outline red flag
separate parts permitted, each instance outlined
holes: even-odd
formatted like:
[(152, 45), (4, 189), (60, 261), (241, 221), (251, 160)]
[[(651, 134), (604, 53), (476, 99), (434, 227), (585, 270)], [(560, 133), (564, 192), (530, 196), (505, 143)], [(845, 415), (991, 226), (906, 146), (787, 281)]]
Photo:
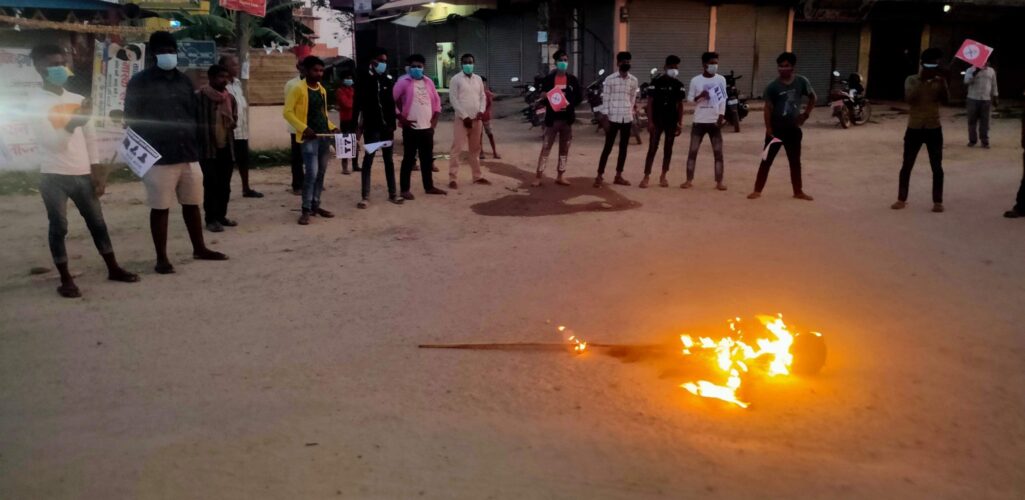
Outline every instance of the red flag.
[(957, 53), (955, 57), (964, 61), (976, 67), (981, 68), (986, 64), (994, 49), (983, 44), (967, 38)]

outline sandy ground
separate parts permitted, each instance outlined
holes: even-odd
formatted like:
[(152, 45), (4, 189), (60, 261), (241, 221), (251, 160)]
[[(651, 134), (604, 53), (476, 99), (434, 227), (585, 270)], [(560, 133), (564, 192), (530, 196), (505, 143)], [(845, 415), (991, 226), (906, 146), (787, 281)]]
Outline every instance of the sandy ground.
[[(443, 198), (419, 199), (400, 207), (387, 204), (378, 163), (372, 208), (357, 212), (358, 178), (330, 171), (324, 204), (340, 217), (297, 227), (297, 198), (285, 193), (286, 167), (253, 174), (266, 199), (233, 199), (229, 211), (242, 225), (208, 240), (232, 257), (227, 263), (193, 262), (182, 223), (174, 217), (170, 249), (179, 274), (155, 276), (141, 185), (117, 184), (103, 200), (118, 255), (144, 279), (137, 285), (108, 283), (80, 218), (72, 216), (69, 246), (85, 299), (58, 299), (55, 274), (29, 275), (32, 266), (50, 267), (42, 202), (33, 196), (0, 198), (0, 498), (903, 498), (1021, 498), (1025, 493), (1025, 284), (1025, 222), (1004, 220), (1022, 173), (1017, 121), (997, 121), (991, 151), (964, 148), (963, 116), (947, 118), (947, 214), (929, 213), (929, 170), (923, 158), (913, 178), (910, 209), (893, 212), (903, 117), (883, 116), (866, 127), (840, 131), (820, 108), (805, 134), (806, 186), (815, 202), (791, 200), (786, 165), (777, 164), (761, 201), (747, 201), (760, 151), (760, 129), (751, 119), (742, 134), (727, 134), (727, 193), (713, 190), (710, 149), (701, 151), (696, 189), (591, 188), (600, 138), (585, 127), (578, 129), (572, 159), (573, 188), (524, 187), (538, 150), (535, 133), (512, 117), (496, 124), (504, 160), (485, 162), (494, 187), (468, 186)], [(780, 312), (798, 329), (825, 332), (831, 353), (822, 374), (755, 385), (749, 410), (691, 396), (679, 388), (686, 360), (602, 353), (438, 351), (417, 349), (421, 342), (560, 341), (553, 327), (562, 322), (592, 342), (669, 343), (680, 332), (719, 334), (727, 317)], [(643, 149), (631, 149), (626, 176), (639, 182)], [(685, 140), (673, 164), (673, 186), (682, 182)], [(438, 135), (439, 150), (448, 149), (450, 123)]]

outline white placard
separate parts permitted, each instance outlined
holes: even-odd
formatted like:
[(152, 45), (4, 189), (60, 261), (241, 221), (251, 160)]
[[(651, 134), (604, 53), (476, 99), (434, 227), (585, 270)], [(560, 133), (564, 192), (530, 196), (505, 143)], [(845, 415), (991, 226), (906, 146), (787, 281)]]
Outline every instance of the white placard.
[(124, 138), (121, 142), (118, 149), (118, 154), (121, 158), (131, 169), (138, 177), (142, 178), (149, 170), (162, 156), (150, 145), (130, 128), (126, 130)]
[(352, 159), (356, 157), (356, 152), (357, 142), (355, 134), (347, 134), (344, 133), (335, 135), (335, 146), (336, 158), (341, 159)]
[(708, 91), (710, 100), (713, 107), (718, 108), (721, 103), (726, 100), (727, 97), (723, 88), (719, 85), (714, 85), (709, 88), (705, 89)]
[(364, 146), (366, 153), (371, 154), (375, 153), (379, 149), (392, 146), (394, 141), (383, 141), (366, 144)]

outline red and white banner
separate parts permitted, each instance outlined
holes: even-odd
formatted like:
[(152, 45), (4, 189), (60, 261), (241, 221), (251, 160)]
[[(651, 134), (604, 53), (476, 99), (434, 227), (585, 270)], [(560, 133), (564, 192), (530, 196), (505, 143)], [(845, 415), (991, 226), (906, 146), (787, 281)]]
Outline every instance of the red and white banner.
[(957, 53), (956, 57), (976, 67), (980, 68), (984, 66), (993, 52), (993, 48), (967, 38)]
[(267, 0), (222, 0), (219, 4), (224, 9), (239, 11), (247, 13), (257, 17), (265, 17), (267, 5)]
[(565, 95), (562, 90), (558, 88), (555, 88), (547, 93), (547, 98), (551, 107), (554, 112), (559, 112), (564, 110), (569, 106)]

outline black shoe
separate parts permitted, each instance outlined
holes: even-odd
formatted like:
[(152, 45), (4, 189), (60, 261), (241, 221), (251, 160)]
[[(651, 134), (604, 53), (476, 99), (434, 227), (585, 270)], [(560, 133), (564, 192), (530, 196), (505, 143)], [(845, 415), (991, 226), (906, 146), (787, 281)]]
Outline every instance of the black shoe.
[(1002, 215), (1005, 216), (1003, 217), (1012, 219), (1025, 217), (1025, 213), (1020, 212), (1016, 210), (1012, 209), (1007, 211)]
[(243, 192), (243, 197), (246, 198), (263, 198), (264, 196), (263, 194), (254, 190), (248, 190)]
[(410, 192), (408, 191), (404, 191), (406, 192), (402, 192), (400, 196), (404, 199), (407, 200), (415, 200), (415, 196)]
[(206, 229), (211, 232), (218, 233), (224, 231), (224, 227), (219, 222), (213, 221), (215, 222), (208, 222), (206, 225)]
[(222, 226), (229, 227), (235, 227), (239, 224), (235, 221), (227, 218), (223, 218), (218, 221)]
[(425, 194), (434, 195), (447, 195), (447, 192), (441, 189), (434, 187), (430, 189), (425, 191), (427, 193)]
[(361, 172), (362, 170), (362, 168), (358, 166), (353, 166), (352, 169), (353, 172)]

